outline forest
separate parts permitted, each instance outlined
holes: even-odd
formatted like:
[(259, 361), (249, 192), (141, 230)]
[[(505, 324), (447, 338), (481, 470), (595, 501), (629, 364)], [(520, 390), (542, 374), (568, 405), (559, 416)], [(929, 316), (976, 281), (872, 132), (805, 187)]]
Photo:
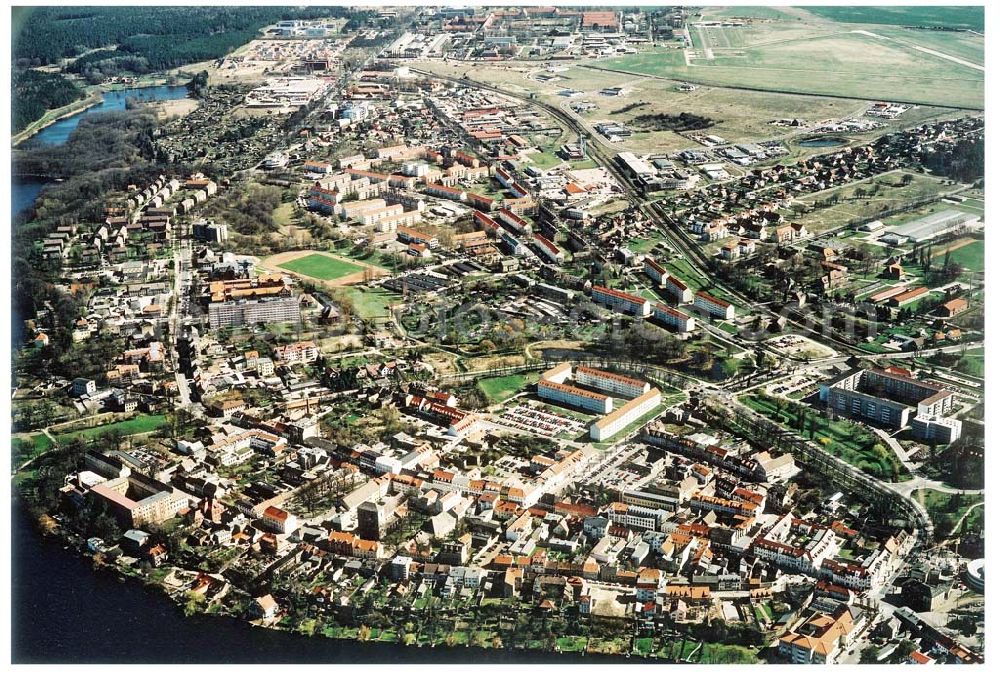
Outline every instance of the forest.
[(952, 147), (941, 148), (932, 146), (921, 154), (921, 161), (933, 172), (964, 183), (973, 183), (983, 178), (985, 170), (985, 140), (981, 138), (975, 141), (960, 140)]
[(30, 70), (12, 73), (12, 127), (15, 134), (43, 116), (47, 110), (59, 108), (84, 97), (85, 93), (69, 79), (57, 73), (50, 73)]

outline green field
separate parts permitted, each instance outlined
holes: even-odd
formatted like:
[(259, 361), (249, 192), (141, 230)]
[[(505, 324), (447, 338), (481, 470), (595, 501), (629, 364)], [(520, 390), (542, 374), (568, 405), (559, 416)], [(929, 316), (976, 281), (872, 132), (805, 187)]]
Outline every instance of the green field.
[(985, 24), (984, 10), (982, 6), (852, 6), (816, 6), (805, 8), (814, 15), (837, 22), (907, 26), (942, 27), (983, 31)]
[[(954, 262), (971, 271), (981, 273), (985, 271), (985, 244), (983, 240), (977, 240), (950, 252), (950, 261)], [(942, 254), (935, 258), (935, 263), (939, 263), (943, 262), (946, 255)]]
[(523, 373), (483, 379), (478, 382), (478, 386), (485, 396), (493, 403), (500, 402), (523, 390), (526, 384), (531, 383), (537, 380), (537, 373)]
[(345, 289), (353, 302), (356, 313), (365, 319), (380, 317), (388, 317), (389, 313), (386, 309), (386, 306), (398, 303), (402, 297), (380, 288), (367, 290), (356, 287), (350, 287)]
[(723, 17), (732, 18), (773, 19), (773, 20), (790, 19), (792, 15), (780, 8), (775, 7), (753, 6), (734, 6), (732, 7), (715, 7), (707, 8), (702, 11), (702, 15), (703, 19), (710, 20), (718, 19)]
[(985, 376), (985, 352), (983, 348), (969, 349), (964, 355), (960, 357), (952, 367), (952, 369), (970, 376), (981, 378)]
[[(784, 37), (780, 24), (776, 24), (777, 38), (769, 42), (756, 42), (757, 35), (771, 26), (754, 28), (754, 34), (743, 34), (744, 30), (692, 29), (695, 46), (700, 48), (704, 39), (715, 51), (713, 59), (696, 58), (686, 65), (683, 50), (659, 48), (625, 56), (590, 62), (594, 67), (713, 85), (781, 92), (838, 96), (865, 99), (886, 99), (923, 104), (982, 108), (984, 100), (984, 72), (969, 66), (918, 50), (919, 36), (906, 41), (845, 30), (810, 34), (799, 31)], [(970, 54), (970, 48), (964, 41), (962, 45), (961, 54)], [(877, 34), (878, 27), (868, 32)]]
[(48, 451), (54, 444), (50, 438), (41, 432), (33, 435), (20, 435), (12, 437), (12, 465), (16, 467), (27, 461)]
[(364, 270), (362, 266), (321, 254), (310, 254), (282, 264), (280, 268), (325, 281), (338, 279)]
[(116, 431), (126, 436), (152, 432), (164, 424), (166, 420), (165, 415), (153, 415), (141, 414), (133, 418), (119, 422), (97, 426), (67, 433), (62, 433), (55, 436), (60, 443), (68, 442), (78, 438), (89, 440), (95, 439), (103, 435)]
[[(931, 489), (920, 488), (913, 493), (912, 498), (924, 505), (935, 525), (935, 533), (940, 538), (948, 535), (969, 508), (983, 502), (983, 494), (950, 494)], [(972, 515), (972, 521), (976, 520), (978, 516)]]

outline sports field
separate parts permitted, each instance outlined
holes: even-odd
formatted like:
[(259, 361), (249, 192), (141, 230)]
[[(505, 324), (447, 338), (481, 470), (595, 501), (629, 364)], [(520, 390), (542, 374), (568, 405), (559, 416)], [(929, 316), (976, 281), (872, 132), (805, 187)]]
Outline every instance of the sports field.
[(281, 264), (281, 268), (325, 281), (336, 279), (362, 271), (362, 267), (352, 263), (320, 254), (310, 254)]

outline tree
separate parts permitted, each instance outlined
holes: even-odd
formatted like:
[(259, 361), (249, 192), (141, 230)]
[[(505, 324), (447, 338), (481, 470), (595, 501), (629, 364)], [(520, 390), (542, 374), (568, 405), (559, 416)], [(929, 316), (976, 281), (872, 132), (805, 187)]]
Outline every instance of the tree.
[(872, 646), (867, 646), (861, 650), (859, 657), (859, 663), (864, 664), (873, 664), (878, 663), (878, 658), (879, 650)]

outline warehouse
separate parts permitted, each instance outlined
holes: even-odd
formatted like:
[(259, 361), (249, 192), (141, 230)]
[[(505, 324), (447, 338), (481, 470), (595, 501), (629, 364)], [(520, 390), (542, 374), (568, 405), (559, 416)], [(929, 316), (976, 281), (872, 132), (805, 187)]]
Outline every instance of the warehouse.
[(970, 227), (978, 221), (978, 217), (972, 214), (953, 210), (947, 210), (908, 222), (898, 226), (888, 227), (886, 235), (883, 239), (890, 238), (898, 243), (910, 241), (919, 243), (930, 240), (941, 235), (953, 232)]

